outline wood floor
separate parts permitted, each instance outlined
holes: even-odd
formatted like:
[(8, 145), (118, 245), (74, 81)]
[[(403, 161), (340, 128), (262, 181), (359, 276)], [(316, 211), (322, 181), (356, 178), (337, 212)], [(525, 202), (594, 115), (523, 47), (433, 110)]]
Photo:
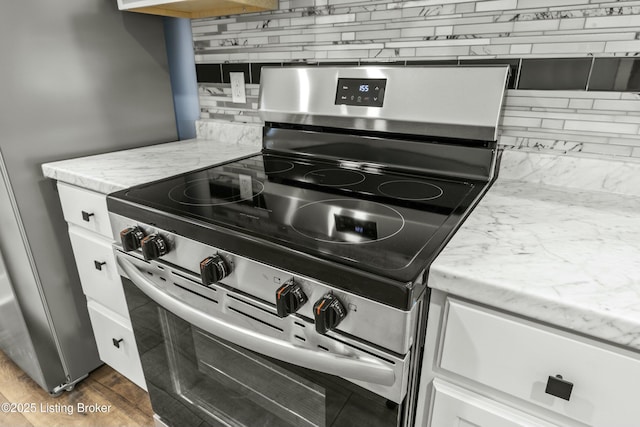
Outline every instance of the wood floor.
[[(4, 354), (0, 350), (0, 414), (0, 426), (35, 427), (112, 426), (153, 426), (153, 413), (147, 393), (105, 364), (91, 373), (88, 378), (79, 383), (72, 392), (65, 392), (57, 398), (52, 397), (33, 381)], [(78, 413), (78, 408), (96, 405), (111, 405), (107, 412), (103, 413), (90, 412)], [(31, 408), (23, 408), (22, 413), (5, 412), (7, 402), (16, 410), (25, 404)], [(35, 411), (29, 411), (35, 407)], [(73, 412), (70, 416), (67, 412)]]

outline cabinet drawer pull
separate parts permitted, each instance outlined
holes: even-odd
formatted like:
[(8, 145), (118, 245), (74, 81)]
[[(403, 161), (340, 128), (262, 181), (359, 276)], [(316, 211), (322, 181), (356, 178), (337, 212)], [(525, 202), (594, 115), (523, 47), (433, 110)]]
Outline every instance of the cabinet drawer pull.
[(570, 382), (563, 379), (562, 375), (558, 375), (554, 376), (549, 376), (545, 392), (546, 393), (559, 398), (569, 401), (572, 391), (573, 387), (573, 383)]
[(102, 271), (102, 266), (103, 266), (107, 263), (105, 262), (101, 262), (94, 260), (94, 265), (97, 270)]
[(87, 222), (91, 221), (90, 220), (90, 217), (94, 216), (94, 213), (90, 213), (85, 211), (82, 211), (82, 219)]
[(117, 348), (120, 348), (120, 344), (123, 340), (122, 338), (117, 340), (114, 338), (112, 338), (113, 345)]

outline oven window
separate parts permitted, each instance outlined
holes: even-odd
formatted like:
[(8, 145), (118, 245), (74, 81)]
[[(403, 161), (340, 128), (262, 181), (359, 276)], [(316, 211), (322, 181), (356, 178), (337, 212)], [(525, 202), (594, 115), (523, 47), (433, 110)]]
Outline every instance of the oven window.
[(155, 304), (131, 284), (125, 287), (134, 330), (154, 411), (169, 425), (259, 427), (390, 427), (399, 425), (400, 407), (373, 393), (340, 378), (265, 357), (218, 338), (193, 326)]

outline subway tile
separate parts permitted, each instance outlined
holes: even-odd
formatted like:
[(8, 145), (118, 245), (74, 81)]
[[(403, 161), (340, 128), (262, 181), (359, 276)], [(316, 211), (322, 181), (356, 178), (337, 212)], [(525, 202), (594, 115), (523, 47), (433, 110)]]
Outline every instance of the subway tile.
[(590, 153), (607, 155), (612, 156), (622, 156), (627, 157), (631, 156), (633, 151), (632, 147), (627, 146), (623, 146), (604, 144), (592, 144), (587, 143), (583, 144), (582, 153)]
[(623, 40), (634, 40), (636, 32), (608, 33), (603, 33), (599, 32), (595, 33), (584, 32), (577, 34), (568, 34), (564, 33), (560, 34), (554, 32), (549, 35), (533, 35), (521, 36), (521, 35), (497, 38), (492, 41), (494, 43), (504, 43), (509, 44), (526, 42), (534, 45), (546, 43), (566, 43), (589, 42), (601, 42), (604, 40), (610, 41)]
[(545, 19), (543, 20), (521, 21), (516, 21), (514, 24), (513, 30), (515, 33), (526, 32), (538, 32), (558, 30), (560, 23), (560, 19)]
[[(313, 7), (314, 5), (314, 0), (290, 0), (290, 8), (294, 9), (297, 8), (304, 8)], [(282, 4), (279, 5), (282, 6)]]
[(284, 36), (280, 36), (280, 43), (296, 43), (303, 44), (311, 42), (313, 42), (316, 40), (315, 35), (311, 34), (295, 34), (297, 35)]
[(542, 43), (533, 45), (532, 54), (547, 54), (551, 53), (570, 54), (583, 53), (585, 54), (602, 53), (605, 47), (605, 42), (581, 42), (577, 43)]
[(332, 24), (352, 22), (356, 21), (355, 20), (355, 14), (351, 13), (352, 14), (338, 15), (318, 16), (315, 18), (315, 22), (317, 25)]
[(634, 100), (605, 100), (599, 99), (594, 101), (593, 109), (600, 110), (627, 111), (640, 112), (640, 101)]
[(623, 134), (637, 134), (640, 128), (640, 126), (635, 124), (625, 124), (606, 122), (584, 121), (578, 121), (566, 120), (564, 127), (565, 130), (575, 130), (606, 133)]
[(631, 156), (640, 158), (640, 147), (635, 147), (637, 148), (633, 148)]
[(359, 12), (357, 13), (356, 14), (356, 21), (359, 22), (367, 22), (371, 20), (371, 12)]
[(401, 16), (403, 18), (415, 18), (422, 17), (429, 18), (450, 17), (455, 16), (455, 5), (444, 5), (427, 7), (423, 7), (403, 8)]
[(488, 56), (492, 57), (496, 55), (507, 55), (509, 52), (509, 45), (483, 45), (479, 46), (470, 46), (470, 54), (478, 56)]
[(463, 39), (461, 40), (432, 40), (410, 41), (398, 41), (386, 42), (385, 46), (390, 48), (409, 47), (452, 47), (461, 45), (465, 46), (478, 45), (489, 45), (489, 39), (473, 39), (471, 40)]
[(397, 19), (402, 17), (402, 11), (400, 10), (385, 10), (381, 11), (377, 11), (371, 12), (371, 17), (370, 19), (374, 21), (377, 20), (386, 20)]
[(468, 46), (442, 46), (440, 47), (432, 47), (416, 48), (416, 55), (420, 57), (455, 56), (468, 55), (470, 50)]
[(478, 12), (489, 11), (502, 11), (510, 9), (516, 9), (518, 1), (516, 0), (490, 0), (488, 1), (480, 1), (476, 2), (475, 10)]
[(558, 130), (563, 128), (564, 121), (563, 120), (551, 119), (542, 119), (541, 126), (541, 128), (552, 129), (558, 129)]
[(632, 41), (607, 41), (606, 44), (605, 52), (614, 53), (632, 52), (635, 53), (640, 52), (640, 40), (634, 40)]
[(512, 96), (508, 96), (505, 101), (505, 104), (507, 107), (512, 106), (531, 107), (554, 108), (567, 108), (569, 104), (570, 100), (567, 98), (552, 98), (541, 96), (530, 97)]
[(623, 145), (630, 146), (636, 148), (640, 148), (640, 139), (636, 137), (630, 137), (626, 138), (622, 137), (608, 137), (606, 138), (606, 142), (607, 144), (618, 145)]
[(316, 42), (321, 43), (332, 42), (336, 42), (341, 40), (341, 34), (337, 32), (333, 33), (324, 33), (313, 35), (313, 38), (314, 36)]
[(477, 2), (466, 2), (468, 3), (457, 4), (456, 7), (455, 12), (461, 14), (474, 12), (476, 4), (475, 3)]
[(582, 109), (592, 109), (594, 102), (592, 99), (570, 99), (569, 102), (569, 108)]
[[(559, 6), (560, 0), (518, 0), (518, 9), (540, 8), (547, 7)], [(587, 4), (589, 3), (589, 0), (561, 0), (561, 5), (564, 6)]]
[(513, 32), (514, 24), (513, 22), (502, 22), (500, 23), (485, 23), (481, 24), (459, 25), (454, 25), (453, 34), (460, 35), (494, 34), (503, 33), (509, 33)]
[(409, 28), (401, 29), (400, 39), (406, 38), (423, 37), (429, 37), (435, 34), (435, 27), (417, 27), (415, 28)]
[(553, 98), (576, 98), (599, 99), (621, 99), (622, 94), (613, 92), (592, 92), (569, 90), (556, 90), (552, 91), (544, 90), (512, 90), (508, 92), (508, 96), (536, 98), (542, 97)]
[(231, 32), (236, 31), (241, 31), (249, 29), (249, 23), (245, 22), (239, 22), (241, 23), (236, 23), (228, 24), (227, 26), (227, 30)]
[(508, 116), (504, 116), (502, 121), (503, 126), (528, 127), (540, 127), (542, 120), (537, 118), (514, 117)]
[(440, 25), (436, 27), (435, 28), (435, 35), (438, 36), (443, 36), (452, 35), (453, 33), (453, 26), (449, 25), (445, 26), (440, 26)]
[(351, 41), (355, 40), (355, 32), (345, 32), (341, 34), (341, 40), (346, 41)]
[(519, 89), (569, 90), (581, 90), (586, 88), (587, 79), (591, 63), (591, 58), (561, 58), (557, 59), (523, 59), (518, 83)]
[(342, 51), (341, 50), (329, 51), (327, 53), (327, 59), (351, 59), (368, 58), (370, 52), (369, 50), (359, 49), (360, 50)]
[(594, 64), (589, 83), (589, 91), (636, 91), (640, 90), (640, 58), (596, 58)]
[(195, 66), (196, 70), (197, 82), (202, 83), (222, 83), (222, 75), (221, 64), (196, 64)]
[(510, 54), (527, 54), (531, 53), (532, 48), (532, 44), (513, 44), (511, 45), (510, 46)]
[(313, 25), (315, 22), (315, 17), (313, 16), (304, 16), (306, 17), (301, 17), (291, 18), (290, 21), (290, 25), (291, 27), (304, 26)]
[(560, 20), (559, 30), (582, 30), (585, 25), (585, 18), (565, 18)]
[(586, 18), (585, 28), (621, 28), (625, 27), (636, 28), (640, 27), (640, 15), (617, 15), (613, 16), (597, 17), (592, 17)]
[(368, 57), (377, 60), (387, 60), (396, 59), (400, 57), (399, 50), (397, 49), (384, 48), (382, 49), (370, 50)]
[(398, 29), (396, 30), (368, 31), (358, 32), (355, 33), (356, 40), (368, 40), (391, 39), (395, 39), (400, 37), (401, 30)]
[(381, 49), (385, 47), (383, 43), (351, 43), (353, 44), (345, 43), (347, 44), (332, 45), (308, 45), (303, 47), (304, 50), (321, 51), (319, 50), (328, 51), (346, 51), (351, 50), (374, 49)]

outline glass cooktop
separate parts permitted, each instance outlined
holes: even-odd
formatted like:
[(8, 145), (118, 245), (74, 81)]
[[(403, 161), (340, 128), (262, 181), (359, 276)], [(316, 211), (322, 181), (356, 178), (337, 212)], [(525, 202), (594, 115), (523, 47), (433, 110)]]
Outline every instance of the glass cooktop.
[[(352, 162), (335, 162), (261, 154), (218, 166), (184, 174), (116, 193), (116, 197), (198, 223), (229, 229), (315, 256), (336, 261), (395, 279), (405, 281), (414, 279), (426, 262), (432, 259), (484, 184), (393, 172)], [(197, 236), (187, 236), (199, 240)]]

